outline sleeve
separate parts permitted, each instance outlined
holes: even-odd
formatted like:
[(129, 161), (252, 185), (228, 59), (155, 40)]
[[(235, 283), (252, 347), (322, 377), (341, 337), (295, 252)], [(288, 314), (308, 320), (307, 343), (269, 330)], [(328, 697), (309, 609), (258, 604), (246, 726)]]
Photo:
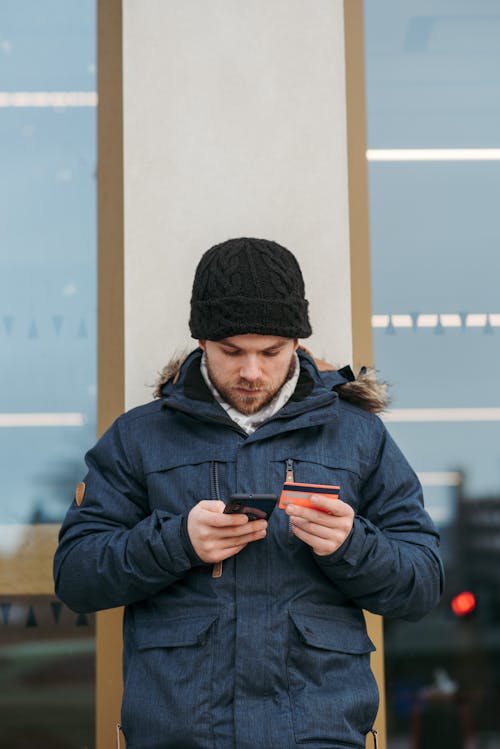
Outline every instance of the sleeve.
[(69, 607), (78, 612), (89, 612), (129, 604), (153, 595), (182, 577), (198, 561), (186, 539), (183, 517), (157, 510), (151, 513), (140, 465), (136, 465), (123, 445), (129, 443), (121, 416), (86, 456), (88, 471), (84, 481), (85, 487), (83, 500), (80, 506), (74, 501), (68, 511), (59, 534), (59, 542), (54, 561), (55, 592)]
[(343, 593), (361, 607), (386, 617), (398, 617), (410, 620), (418, 620), (436, 606), (442, 594), (444, 579), (443, 568), (439, 552), (439, 537), (430, 517), (424, 509), (421, 485), (416, 475), (387, 431), (383, 428), (382, 434), (374, 465), (363, 484), (360, 514), (356, 515), (352, 532), (341, 547), (330, 556), (315, 556), (316, 562)]

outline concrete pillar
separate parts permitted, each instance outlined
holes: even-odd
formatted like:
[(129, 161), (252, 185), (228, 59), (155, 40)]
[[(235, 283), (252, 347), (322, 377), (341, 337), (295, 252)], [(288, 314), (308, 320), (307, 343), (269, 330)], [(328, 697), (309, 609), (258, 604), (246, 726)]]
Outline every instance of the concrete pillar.
[[(189, 300), (195, 265), (205, 249), (232, 236), (269, 237), (293, 250), (303, 268), (314, 334), (306, 343), (315, 354), (336, 364), (371, 364), (368, 220), (365, 153), (362, 0), (126, 0), (100, 0), (99, 5), (99, 424), (102, 431), (120, 411), (149, 400), (156, 373), (175, 351), (195, 345), (188, 332)], [(120, 612), (98, 615), (98, 749), (112, 746), (120, 696), (118, 632)], [(372, 620), (372, 635), (381, 642), (381, 622)], [(378, 655), (378, 678), (383, 683), (382, 660)]]

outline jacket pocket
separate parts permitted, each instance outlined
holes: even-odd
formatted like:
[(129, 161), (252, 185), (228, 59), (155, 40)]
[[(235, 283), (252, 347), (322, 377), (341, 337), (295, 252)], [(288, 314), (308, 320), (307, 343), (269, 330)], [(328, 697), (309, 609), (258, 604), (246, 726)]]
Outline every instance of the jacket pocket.
[(327, 618), (290, 610), (290, 637), (287, 661), (288, 678), (295, 736), (297, 743), (335, 741), (347, 746), (365, 747), (365, 735), (372, 727), (378, 707), (378, 689), (370, 667), (370, 653), (375, 649), (366, 632), (361, 613), (359, 619), (342, 610), (337, 619), (334, 614)]
[(213, 451), (213, 458), (208, 449), (206, 459), (195, 458), (186, 454), (181, 461), (182, 456), (167, 456), (162, 460), (150, 461), (146, 478), (150, 510), (160, 509), (173, 514), (182, 514), (189, 510), (201, 500), (213, 499), (215, 494), (214, 481), (214, 466), (217, 465), (217, 481), (220, 495), (223, 500), (226, 495), (227, 485), (231, 486), (235, 483), (233, 478), (234, 466), (227, 458)]
[(127, 642), (124, 661), (124, 695), (122, 705), (122, 722), (128, 749), (160, 749), (166, 746), (211, 746), (211, 706), (210, 693), (213, 667), (214, 633), (217, 623), (217, 615), (206, 615), (154, 621), (137, 621), (133, 638), (135, 645), (132, 650)]

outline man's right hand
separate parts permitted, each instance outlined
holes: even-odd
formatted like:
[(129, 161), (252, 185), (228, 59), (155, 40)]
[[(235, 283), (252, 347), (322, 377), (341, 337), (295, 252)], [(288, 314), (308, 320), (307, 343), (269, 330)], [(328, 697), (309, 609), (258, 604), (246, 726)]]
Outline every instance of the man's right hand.
[(199, 558), (206, 563), (216, 563), (224, 560), (238, 553), (250, 542), (263, 539), (266, 535), (267, 521), (263, 520), (250, 521), (245, 514), (223, 514), (225, 504), (221, 501), (203, 500), (193, 507), (187, 517), (187, 530), (192, 545)]

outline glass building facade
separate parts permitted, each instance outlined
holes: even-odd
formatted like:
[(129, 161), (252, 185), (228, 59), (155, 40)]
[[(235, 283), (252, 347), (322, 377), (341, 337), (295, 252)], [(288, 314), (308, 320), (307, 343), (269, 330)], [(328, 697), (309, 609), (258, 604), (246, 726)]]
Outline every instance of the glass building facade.
[(96, 7), (94, 1), (23, 0), (0, 4), (0, 199), (1, 208), (0, 235), (0, 558), (2, 586), (0, 593), (0, 748), (17, 749), (33, 746), (70, 749), (94, 747), (94, 617), (74, 614), (51, 594), (50, 569), (32, 569), (27, 581), (17, 565), (47, 538), (53, 539), (83, 471), (83, 455), (96, 434)]
[(428, 508), (441, 532), (447, 582), (441, 606), (419, 624), (385, 621), (388, 732), (390, 749), (432, 747), (492, 749), (500, 745), (499, 583), (500, 539), (500, 414), (498, 392), (500, 369), (500, 303), (498, 285), (500, 226), (498, 220), (500, 101), (500, 10), (497, 3), (486, 0), (476, 2), (365, 0), (365, 26), (374, 349), (377, 369), (392, 386), (392, 408), (386, 423), (421, 478)]

